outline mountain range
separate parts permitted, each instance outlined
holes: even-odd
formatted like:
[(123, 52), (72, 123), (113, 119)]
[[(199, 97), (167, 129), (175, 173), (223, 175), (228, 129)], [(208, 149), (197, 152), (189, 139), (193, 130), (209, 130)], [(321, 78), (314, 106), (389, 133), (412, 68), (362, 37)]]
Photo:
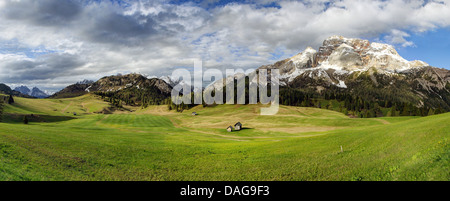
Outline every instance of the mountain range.
[(13, 90), (8, 86), (6, 84), (0, 83), (0, 94), (12, 95), (15, 96), (29, 98), (36, 98), (27, 94), (24, 94), (18, 91), (14, 90)]
[(279, 69), (281, 73), (281, 82), (288, 87), (318, 92), (331, 89), (372, 100), (387, 100), (397, 102), (407, 102), (419, 107), (442, 108), (450, 111), (450, 70), (435, 68), (422, 61), (408, 61), (399, 55), (392, 45), (377, 43), (371, 43), (367, 40), (345, 38), (341, 36), (334, 36), (325, 40), (318, 51), (309, 47), (304, 51), (293, 57), (270, 65), (260, 67), (260, 69)]
[[(376, 102), (386, 102), (402, 104), (406, 103), (418, 108), (440, 108), (446, 111), (450, 111), (450, 70), (433, 67), (422, 61), (409, 61), (400, 56), (393, 46), (387, 44), (373, 43), (366, 40), (333, 36), (326, 39), (318, 50), (308, 47), (302, 52), (290, 58), (285, 59), (272, 64), (262, 66), (257, 69), (256, 73), (261, 69), (278, 69), (280, 73), (280, 84), (282, 89), (294, 89), (303, 96), (324, 98), (325, 94), (332, 95), (350, 96), (354, 99), (362, 99), (359, 101)], [(282, 104), (295, 105), (300, 105), (303, 100), (286, 100), (286, 94), (281, 93)], [(235, 76), (220, 80), (224, 85), (244, 75), (236, 74)], [(213, 84), (205, 89), (210, 90), (217, 85)], [(256, 84), (257, 78), (249, 81)]]
[(69, 86), (51, 96), (50, 98), (65, 98), (74, 97), (90, 93), (94, 93), (102, 96), (106, 100), (118, 105), (122, 100), (125, 104), (132, 105), (138, 105), (161, 104), (166, 99), (170, 97), (172, 86), (161, 79), (155, 78), (147, 78), (139, 74), (128, 74), (126, 75), (117, 75), (104, 77), (95, 82), (80, 82)]
[(33, 97), (40, 98), (46, 98), (50, 96), (45, 92), (36, 87), (33, 87), (31, 90), (26, 86), (15, 87), (14, 91), (17, 91), (23, 94), (25, 94)]
[[(281, 90), (280, 98), (282, 104), (311, 106), (315, 104), (308, 99), (324, 99), (332, 97), (349, 103), (345, 105), (362, 105), (366, 103), (371, 106), (375, 103), (387, 108), (391, 106), (428, 109), (429, 108), (450, 111), (450, 70), (433, 67), (422, 61), (409, 61), (400, 56), (393, 46), (361, 39), (333, 36), (326, 39), (318, 50), (308, 47), (302, 52), (290, 58), (285, 59), (272, 64), (260, 66), (254, 73), (258, 73), (260, 69), (279, 69)], [(63, 98), (77, 96), (92, 92), (100, 94), (104, 97), (109, 97), (110, 102), (117, 99), (126, 104), (137, 105), (160, 104), (170, 97), (172, 87), (180, 83), (167, 76), (159, 78), (147, 78), (138, 74), (130, 74), (104, 77), (95, 82), (86, 81), (71, 85), (51, 96), (51, 98)], [(237, 75), (217, 81), (225, 84), (243, 76), (243, 74), (235, 74)], [(360, 110), (353, 106), (347, 109), (361, 111), (369, 109), (361, 106)], [(204, 90), (208, 90), (215, 86), (214, 82)], [(248, 81), (252, 83), (257, 79)], [(307, 99), (310, 103), (304, 103)]]

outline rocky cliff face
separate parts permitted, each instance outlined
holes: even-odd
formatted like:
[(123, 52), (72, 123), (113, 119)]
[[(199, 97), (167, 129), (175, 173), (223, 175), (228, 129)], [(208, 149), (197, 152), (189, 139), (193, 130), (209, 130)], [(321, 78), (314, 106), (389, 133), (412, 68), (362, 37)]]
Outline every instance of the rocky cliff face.
[(95, 82), (91, 83), (78, 83), (67, 87), (59, 92), (56, 93), (51, 97), (56, 98), (63, 98), (72, 97), (76, 96), (83, 95), (90, 92), (112, 92), (112, 93), (124, 91), (148, 90), (150, 89), (164, 96), (166, 96), (171, 93), (172, 87), (162, 80), (157, 78), (148, 79), (140, 74), (129, 74), (125, 75), (120, 75), (110, 76), (104, 77)]
[(140, 74), (128, 74), (126, 75), (122, 75), (110, 76), (102, 78), (96, 82), (86, 89), (89, 93), (90, 91), (111, 92), (116, 92), (124, 89), (131, 88), (144, 89), (150, 87), (155, 87), (163, 93), (171, 93), (171, 86), (162, 80), (157, 78), (148, 79)]
[[(317, 51), (310, 47), (306, 48), (303, 52), (291, 58), (273, 64), (260, 67), (267, 69), (280, 69), (281, 76), (285, 85), (300, 75), (305, 73), (316, 74), (323, 75), (328, 69), (333, 69), (335, 74), (350, 74), (354, 72), (362, 72), (367, 71), (372, 68), (381, 73), (398, 73), (417, 68), (428, 67), (429, 65), (422, 61), (408, 61), (399, 55), (393, 46), (379, 43), (372, 43), (367, 40), (357, 39), (350, 39), (339, 36), (332, 36), (324, 41), (322, 46)], [(316, 73), (321, 71), (323, 73)]]

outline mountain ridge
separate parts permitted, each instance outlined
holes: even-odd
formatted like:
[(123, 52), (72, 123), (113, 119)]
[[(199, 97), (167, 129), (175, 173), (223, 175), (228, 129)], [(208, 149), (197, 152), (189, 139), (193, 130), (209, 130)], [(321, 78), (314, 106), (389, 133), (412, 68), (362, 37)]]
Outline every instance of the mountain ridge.
[[(334, 91), (343, 91), (354, 96), (363, 94), (375, 97), (371, 100), (383, 98), (389, 94), (389, 101), (402, 102), (410, 102), (417, 107), (443, 108), (450, 111), (450, 70), (435, 68), (422, 61), (417, 60), (408, 61), (399, 55), (393, 46), (379, 43), (371, 43), (367, 40), (345, 38), (341, 36), (333, 36), (324, 40), (323, 44), (317, 51), (309, 47), (304, 51), (290, 58), (268, 65), (262, 66), (257, 69), (280, 69), (280, 83), (285, 86), (298, 89), (314, 91), (320, 94), (324, 90), (336, 87), (342, 90), (334, 89)], [(362, 82), (366, 83), (363, 88)]]
[(0, 84), (0, 93), (3, 94), (16, 96), (20, 97), (31, 98), (36, 98), (34, 97), (33, 97), (27, 94), (24, 94), (18, 91), (14, 90), (11, 89), (8, 85), (1, 83)]
[(79, 82), (69, 86), (54, 94), (51, 98), (68, 98), (83, 95), (89, 93), (94, 93), (101, 96), (105, 100), (120, 108), (123, 102), (128, 105), (139, 105), (160, 104), (168, 98), (169, 99), (172, 88), (170, 85), (161, 79), (155, 78), (148, 78), (140, 74), (132, 73), (133, 74), (121, 75), (113, 75), (104, 77), (95, 82), (87, 81)]
[(374, 42), (372, 43), (367, 40), (352, 38), (346, 38), (342, 36), (332, 36), (324, 40), (323, 44), (318, 50), (308, 47), (302, 52), (290, 58), (285, 59), (272, 64), (262, 66), (257, 69), (279, 69), (281, 75), (282, 83), (286, 84), (298, 76), (306, 71), (318, 69), (333, 69), (339, 73), (349, 73), (357, 71), (366, 71), (373, 68), (384, 73), (398, 73), (415, 68), (428, 67), (430, 65), (422, 61), (416, 60), (412, 61), (408, 61), (399, 55), (393, 46)]
[[(262, 69), (272, 70), (277, 68), (280, 73), (280, 88), (290, 88), (298, 90), (301, 96), (323, 98), (325, 94), (339, 94), (343, 96), (350, 96), (370, 102), (376, 102), (384, 101), (396, 103), (400, 105), (410, 104), (418, 108), (428, 108), (450, 110), (450, 70), (433, 67), (425, 62), (417, 60), (409, 61), (400, 56), (392, 45), (377, 43), (372, 43), (367, 40), (351, 38), (346, 38), (342, 36), (332, 36), (324, 40), (323, 44), (318, 50), (308, 47), (303, 51), (289, 58), (270, 64), (259, 67), (255, 73)], [(224, 86), (244, 75), (235, 75), (217, 81), (206, 88), (207, 92), (218, 86), (221, 81)], [(256, 84), (258, 80), (256, 76), (250, 83)], [(289, 103), (300, 105), (301, 100)], [(289, 94), (279, 94), (283, 100), (283, 95), (289, 96)]]
[(33, 97), (40, 98), (46, 98), (50, 96), (50, 95), (36, 87), (34, 87), (30, 90), (27, 86), (22, 85), (19, 87), (17, 87), (13, 90), (21, 92), (23, 94), (25, 94)]
[[(372, 103), (377, 102), (384, 105), (399, 105), (426, 109), (430, 108), (450, 111), (450, 70), (435, 68), (425, 62), (417, 60), (409, 61), (400, 56), (393, 46), (354, 38), (347, 38), (340, 36), (333, 36), (324, 40), (323, 44), (318, 50), (308, 47), (303, 51), (289, 58), (270, 64), (259, 67), (254, 73), (258, 73), (262, 69), (270, 70), (275, 69), (280, 69), (280, 84), (282, 88), (290, 88), (298, 91), (294, 93), (302, 93), (302, 97), (319, 99), (325, 96), (338, 97), (346, 97), (352, 101), (363, 101)], [(103, 97), (108, 96), (110, 101), (116, 100), (126, 100), (125, 104), (159, 104), (169, 97), (172, 87), (177, 84), (184, 84), (178, 80), (173, 80), (168, 76), (150, 79), (138, 74), (106, 76), (93, 83), (72, 85), (52, 97), (56, 97), (66, 90), (68, 94), (83, 94), (91, 92), (100, 93)], [(228, 83), (244, 76), (240, 74), (218, 80), (205, 88), (205, 91), (211, 90), (219, 82)], [(281, 104), (298, 105), (305, 100), (291, 100)], [(280, 97), (284, 102), (291, 94), (281, 93)], [(256, 83), (257, 79), (252, 79), (249, 83)], [(313, 105), (311, 102), (304, 105)]]

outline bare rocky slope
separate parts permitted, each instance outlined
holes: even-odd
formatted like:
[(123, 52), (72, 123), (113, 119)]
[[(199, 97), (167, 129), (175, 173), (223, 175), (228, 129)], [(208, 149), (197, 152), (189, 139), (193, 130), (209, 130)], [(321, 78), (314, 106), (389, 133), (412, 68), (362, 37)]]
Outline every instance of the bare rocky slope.
[(125, 75), (117, 75), (104, 77), (93, 83), (78, 83), (67, 87), (53, 95), (52, 98), (64, 98), (80, 96), (92, 92), (111, 98), (119, 99), (126, 102), (128, 104), (140, 104), (146, 101), (150, 103), (161, 102), (170, 96), (172, 87), (161, 79), (155, 78), (149, 79), (139, 74), (129, 74)]

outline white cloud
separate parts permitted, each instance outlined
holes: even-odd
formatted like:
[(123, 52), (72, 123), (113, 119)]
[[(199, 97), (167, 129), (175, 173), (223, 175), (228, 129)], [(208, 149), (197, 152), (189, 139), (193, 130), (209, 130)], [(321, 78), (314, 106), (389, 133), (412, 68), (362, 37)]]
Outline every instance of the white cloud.
[(385, 41), (386, 41), (391, 44), (399, 44), (403, 47), (414, 46), (414, 44), (412, 41), (408, 41), (404, 38), (410, 37), (411, 36), (407, 33), (396, 29), (393, 29), (390, 34), (384, 37)]

